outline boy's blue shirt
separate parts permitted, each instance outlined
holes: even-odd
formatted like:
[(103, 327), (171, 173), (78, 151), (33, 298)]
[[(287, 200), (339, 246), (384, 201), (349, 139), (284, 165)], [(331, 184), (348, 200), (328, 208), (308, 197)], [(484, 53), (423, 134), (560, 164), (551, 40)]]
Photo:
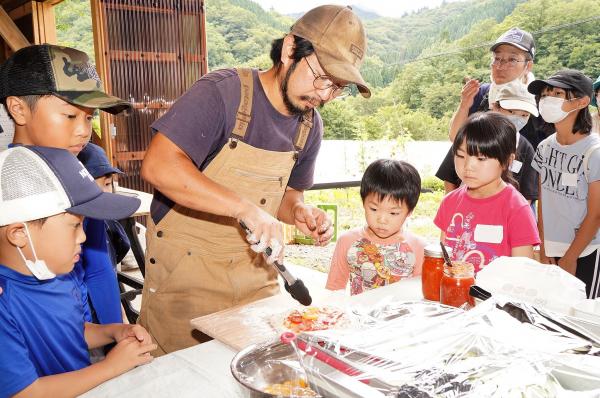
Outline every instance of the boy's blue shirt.
[(67, 372), (81, 369), (90, 365), (87, 343), (84, 338), (84, 329), (85, 325), (82, 295), (73, 272), (45, 281), (39, 281), (35, 277), (23, 275), (0, 264), (0, 286), (3, 290), (0, 294), (0, 397), (11, 396), (24, 389), (39, 377)]
[[(116, 323), (122, 323), (122, 316), (120, 300), (120, 296), (116, 274), (109, 256), (107, 244), (107, 235), (104, 221), (85, 218), (83, 227), (87, 237), (82, 247), (80, 261), (75, 264), (73, 272), (79, 284), (84, 298), (83, 303), (86, 321), (103, 324)], [(91, 302), (97, 319), (92, 319), (90, 304), (88, 298)]]

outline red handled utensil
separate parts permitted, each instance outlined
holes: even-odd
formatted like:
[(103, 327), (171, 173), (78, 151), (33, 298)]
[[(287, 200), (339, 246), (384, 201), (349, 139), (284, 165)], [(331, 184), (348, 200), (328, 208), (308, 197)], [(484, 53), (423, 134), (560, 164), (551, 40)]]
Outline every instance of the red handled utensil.
[[(349, 365), (345, 362), (316, 347), (309, 344), (302, 340), (297, 338), (296, 334), (292, 332), (285, 332), (281, 334), (280, 339), (284, 344), (293, 344), (299, 349), (303, 351), (308, 355), (313, 356), (322, 362), (347, 375), (354, 377), (363, 375), (363, 372)], [(360, 379), (358, 380), (368, 385), (370, 383), (370, 379)]]

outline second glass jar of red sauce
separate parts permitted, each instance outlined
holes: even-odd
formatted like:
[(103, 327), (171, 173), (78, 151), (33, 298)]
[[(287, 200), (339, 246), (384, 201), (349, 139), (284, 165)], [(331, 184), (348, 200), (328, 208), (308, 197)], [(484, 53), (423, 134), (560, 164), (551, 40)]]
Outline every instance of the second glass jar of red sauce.
[(469, 294), (470, 287), (475, 284), (474, 273), (474, 266), (470, 263), (456, 261), (452, 263), (452, 267), (445, 265), (444, 266), (443, 274), (440, 285), (440, 303), (456, 307), (460, 307), (467, 303), (472, 307), (474, 306), (474, 299)]

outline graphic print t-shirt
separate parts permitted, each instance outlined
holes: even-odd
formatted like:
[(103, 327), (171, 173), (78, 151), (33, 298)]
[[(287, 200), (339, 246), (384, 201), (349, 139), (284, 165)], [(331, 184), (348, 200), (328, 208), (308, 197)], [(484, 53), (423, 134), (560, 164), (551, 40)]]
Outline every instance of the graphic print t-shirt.
[(339, 238), (334, 253), (326, 287), (331, 290), (344, 289), (350, 280), (350, 292), (353, 296), (364, 291), (391, 284), (405, 278), (421, 274), (424, 243), (422, 239), (408, 232), (403, 232), (403, 240), (392, 242), (385, 242), (369, 238), (365, 227), (361, 227), (349, 231)]
[(502, 191), (490, 197), (481, 199), (473, 198), (468, 194), (466, 185), (461, 187), (445, 196), (433, 222), (446, 234), (446, 245), (452, 248), (452, 260), (465, 261), (473, 263), (476, 273), (494, 259), (501, 256), (510, 256), (512, 248), (522, 246), (539, 244), (539, 238), (536, 221), (526, 200), (512, 185), (507, 185)]
[[(546, 255), (554, 257), (562, 257), (574, 239), (576, 233), (587, 213), (588, 184), (600, 180), (600, 148), (593, 151), (589, 156), (588, 162), (587, 181), (584, 173), (583, 162), (584, 154), (593, 146), (600, 144), (600, 137), (595, 134), (591, 134), (571, 145), (560, 145), (554, 134), (541, 142), (536, 151), (532, 166), (540, 175), (542, 211), (544, 230), (544, 244)], [(600, 247), (600, 232), (597, 232), (595, 237), (580, 256), (588, 255)]]

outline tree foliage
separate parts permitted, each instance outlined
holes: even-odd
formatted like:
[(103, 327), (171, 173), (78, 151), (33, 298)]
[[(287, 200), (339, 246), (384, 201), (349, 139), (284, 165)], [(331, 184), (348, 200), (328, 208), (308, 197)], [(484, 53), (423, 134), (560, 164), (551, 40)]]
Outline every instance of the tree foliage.
[[(490, 44), (509, 28), (517, 26), (533, 33), (537, 44), (534, 72), (537, 77), (545, 77), (564, 67), (579, 69), (594, 79), (600, 72), (600, 37), (599, 20), (589, 18), (600, 15), (600, 2), (595, 0), (468, 0), (446, 3), (436, 9), (423, 9), (396, 19), (379, 17), (357, 10), (364, 18), (369, 41), (368, 54), (361, 70), (373, 93), (369, 101), (357, 96), (331, 102), (321, 110), (325, 128), (325, 137), (333, 139), (373, 139), (382, 138), (404, 140), (446, 139), (449, 121), (458, 104), (464, 77), (473, 77), (489, 82)], [(270, 67), (269, 51), (272, 40), (284, 36), (295, 19), (265, 10), (251, 0), (210, 0), (205, 3), (209, 69), (246, 65), (263, 69)], [(80, 48), (93, 54), (89, 0), (65, 0), (57, 9), (57, 30), (60, 43)]]

